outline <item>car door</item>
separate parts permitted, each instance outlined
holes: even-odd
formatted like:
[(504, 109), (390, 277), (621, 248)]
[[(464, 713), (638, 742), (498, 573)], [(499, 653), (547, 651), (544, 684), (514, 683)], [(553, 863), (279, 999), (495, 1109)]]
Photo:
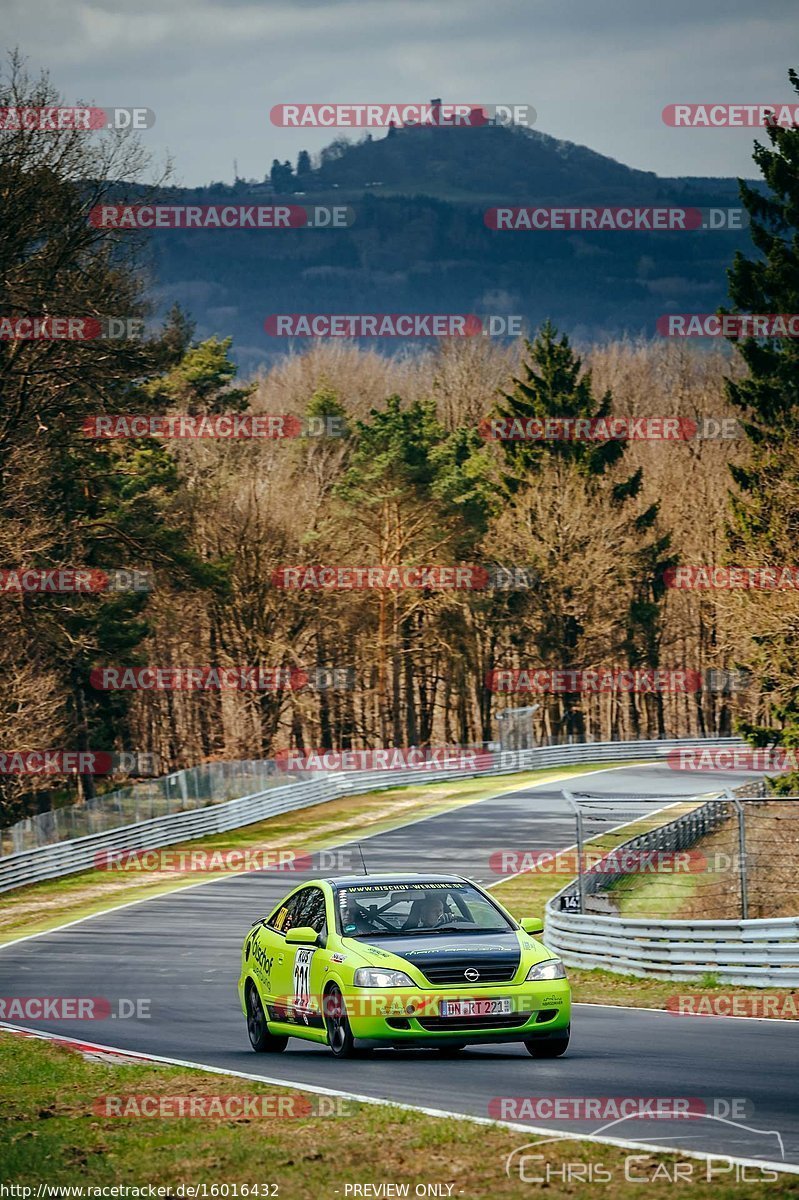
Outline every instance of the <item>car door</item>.
[(314, 946), (304, 945), (286, 946), (287, 953), (294, 952), (291, 968), (291, 985), (294, 1002), (294, 1019), (299, 1024), (312, 1027), (321, 1027), (321, 993), (324, 980), (327, 952), (325, 948), (327, 937), (327, 918), (325, 894), (319, 886), (307, 886), (298, 895), (298, 903), (293, 920), (294, 927), (311, 927), (319, 936), (319, 942)]
[(291, 981), (291, 966), (294, 948), (285, 944), (285, 934), (289, 928), (297, 925), (296, 915), (301, 901), (302, 891), (297, 891), (281, 902), (265, 921), (262, 927), (259, 942), (268, 956), (268, 988), (261, 991), (270, 1009), (268, 1014), (272, 1019), (285, 1020), (290, 1007), (289, 1000), (292, 994)]

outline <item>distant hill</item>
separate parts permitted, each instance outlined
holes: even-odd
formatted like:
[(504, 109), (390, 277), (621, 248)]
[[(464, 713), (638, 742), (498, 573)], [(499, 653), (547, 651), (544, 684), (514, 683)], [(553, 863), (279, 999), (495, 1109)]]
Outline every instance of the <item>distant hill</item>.
[[(748, 245), (747, 231), (695, 231), (497, 232), (485, 227), (483, 211), (492, 206), (684, 205), (726, 208), (739, 206), (736, 179), (662, 178), (537, 131), (488, 126), (480, 129), (408, 128), (354, 142), (336, 141), (322, 152), (319, 165), (276, 197), (267, 186), (238, 181), (235, 185), (166, 190), (159, 198), (168, 203), (275, 202), (351, 205), (357, 217), (351, 228), (332, 230), (159, 230), (150, 237), (159, 304), (165, 309), (177, 299), (197, 320), (199, 336), (233, 334), (235, 354), (245, 371), (286, 350), (286, 341), (265, 336), (263, 321), (269, 314), (307, 312), (498, 312), (522, 314), (532, 330), (548, 316), (579, 339), (654, 332), (657, 316), (672, 311), (709, 311), (725, 301), (725, 271), (736, 248)], [(398, 344), (383, 341), (378, 348), (391, 353)]]

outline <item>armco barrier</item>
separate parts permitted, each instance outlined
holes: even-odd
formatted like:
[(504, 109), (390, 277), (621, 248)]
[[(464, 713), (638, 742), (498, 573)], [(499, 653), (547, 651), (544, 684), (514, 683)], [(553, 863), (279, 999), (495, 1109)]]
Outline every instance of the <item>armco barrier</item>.
[(799, 985), (799, 918), (751, 919), (744, 921), (623, 919), (557, 911), (551, 900), (546, 910), (544, 939), (548, 947), (560, 955), (566, 965), (587, 968), (601, 968), (611, 972), (678, 980), (699, 980), (708, 973), (729, 984), (792, 988)]
[(423, 782), (428, 783), (504, 774), (540, 768), (619, 761), (652, 761), (676, 749), (736, 748), (744, 746), (739, 738), (722, 739), (664, 740), (571, 744), (497, 753), (488, 767), (469, 770), (410, 768), (397, 771), (335, 772), (303, 778), (247, 796), (185, 812), (177, 812), (78, 838), (29, 849), (0, 858), (0, 891), (93, 868), (98, 852), (130, 849), (151, 849), (219, 833), (263, 820), (268, 817), (353, 794)]

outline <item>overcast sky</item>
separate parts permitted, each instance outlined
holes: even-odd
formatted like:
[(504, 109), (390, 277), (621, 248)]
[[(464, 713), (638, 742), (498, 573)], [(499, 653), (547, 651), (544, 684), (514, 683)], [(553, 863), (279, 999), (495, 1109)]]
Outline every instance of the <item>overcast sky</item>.
[(533, 104), (541, 131), (583, 144), (634, 167), (668, 175), (753, 175), (751, 130), (672, 129), (662, 124), (661, 109), (671, 102), (769, 102), (795, 99), (787, 79), (788, 66), (799, 67), (799, 3), (795, 0), (398, 0), (59, 0), (2, 0), (3, 45), (20, 47), (32, 68), (46, 67), (67, 100), (150, 108), (156, 112), (156, 126), (142, 136), (157, 156), (174, 155), (177, 182), (191, 185), (232, 177), (235, 157), (240, 176), (262, 178), (274, 158), (295, 160), (299, 149), (317, 150), (334, 136), (330, 132), (281, 129), (270, 126), (269, 109), (280, 102), (416, 102), (436, 96), (452, 102)]

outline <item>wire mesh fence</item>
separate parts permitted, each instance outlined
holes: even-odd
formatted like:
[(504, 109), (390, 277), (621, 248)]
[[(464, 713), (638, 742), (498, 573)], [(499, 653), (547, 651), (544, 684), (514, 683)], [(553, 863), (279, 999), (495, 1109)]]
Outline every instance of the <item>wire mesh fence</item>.
[(608, 835), (595, 833), (596, 825), (603, 823), (603, 802), (586, 796), (571, 797), (575, 806), (578, 848), (574, 853), (574, 879), (558, 896), (561, 910), (634, 919), (671, 920), (731, 920), (796, 916), (799, 904), (799, 798), (767, 796), (762, 785), (750, 786), (735, 793), (730, 791), (709, 799), (696, 798), (677, 803), (664, 815), (661, 796), (652, 800), (653, 813), (637, 820), (628, 832), (634, 834), (615, 846)]
[(11, 826), (0, 830), (0, 857), (46, 845), (82, 837), (170, 814), (189, 811), (256, 793), (290, 781), (273, 760), (262, 759), (206, 763), (159, 778), (145, 780), (113, 792), (87, 800), (85, 804), (74, 804), (25, 818)]

